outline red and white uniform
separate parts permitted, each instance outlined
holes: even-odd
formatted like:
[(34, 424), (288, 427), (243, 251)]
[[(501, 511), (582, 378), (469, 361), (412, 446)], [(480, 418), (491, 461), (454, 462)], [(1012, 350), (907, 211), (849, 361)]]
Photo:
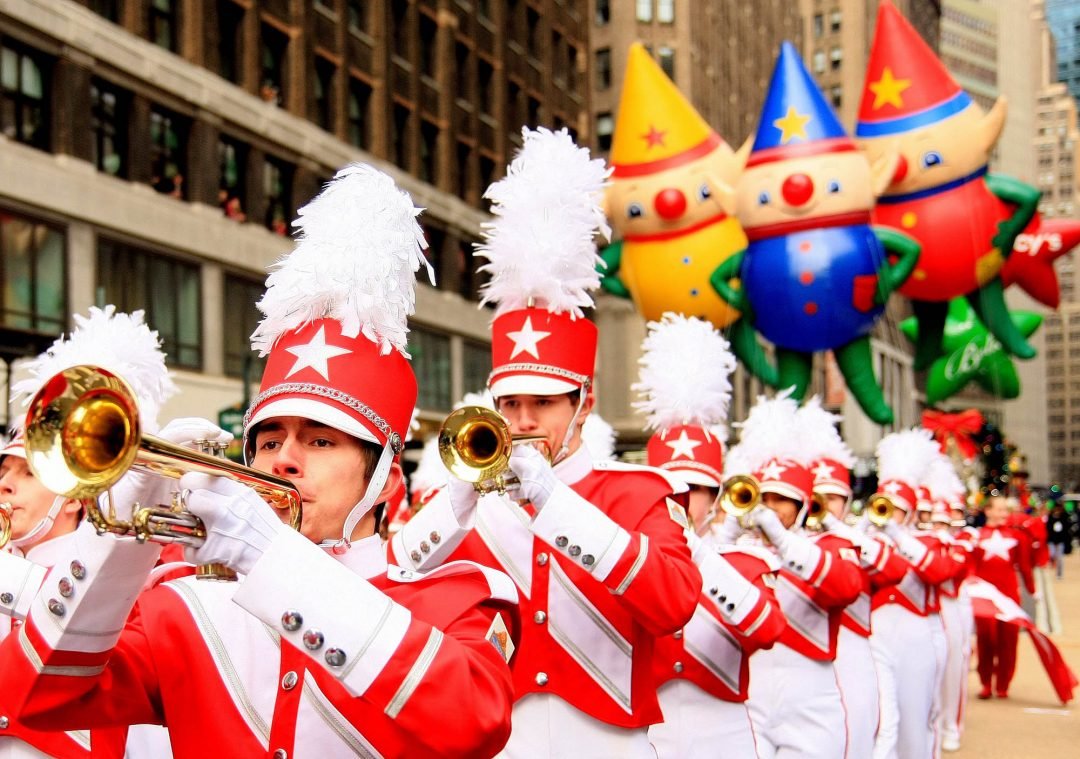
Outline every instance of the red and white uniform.
[[(984, 527), (979, 530), (979, 536), (972, 556), (973, 574), (991, 583), (1006, 596), (1019, 604), (1020, 600), (1018, 573), (1029, 593), (1033, 593), (1035, 589), (1028, 543), (1018, 531), (1008, 527)], [(976, 624), (979, 678), (985, 690), (994, 689), (997, 694), (1006, 694), (1015, 670), (1019, 627), (994, 620), (977, 619)]]
[(694, 558), (705, 582), (693, 617), (684, 629), (657, 641), (653, 667), (664, 721), (649, 728), (649, 736), (659, 758), (716, 757), (718, 749), (733, 757), (756, 757), (757, 747), (746, 702), (749, 690), (749, 662), (754, 652), (772, 647), (787, 625), (773, 591), (780, 563), (770, 551), (751, 547), (714, 547), (706, 536), (694, 550)]
[(645, 728), (662, 719), (651, 670), (656, 639), (682, 629), (692, 617), (703, 585), (682, 531), (669, 507), (682, 514), (681, 506), (668, 502), (674, 487), (656, 470), (610, 462), (594, 462), (583, 446), (553, 468), (561, 483), (535, 518), (507, 498), (492, 494), (479, 498), (474, 529), (459, 524), (444, 490), (396, 534), (390, 545), (395, 562), (423, 571), (450, 559), (466, 558), (504, 571), (518, 584), (522, 634), (512, 665), (514, 688), (513, 730), (505, 756), (653, 756)]
[(843, 757), (848, 743), (844, 708), (833, 665), (843, 609), (858, 598), (862, 582), (856, 555), (848, 542), (829, 534), (811, 537), (793, 534), (797, 551), (780, 557), (781, 567), (775, 593), (789, 624), (773, 649), (760, 652), (752, 658), (749, 704), (761, 757)]
[(946, 638), (946, 659), (942, 682), (940, 720), (942, 740), (956, 745), (962, 737), (964, 712), (971, 651), (971, 638), (974, 623), (970, 600), (967, 594), (963, 581), (970, 571), (969, 557), (974, 548), (974, 543), (938, 531), (937, 535), (957, 563), (957, 574), (940, 584), (940, 615)]
[[(26, 624), (0, 648), (0, 664), (18, 686), (12, 698), (27, 699), (22, 714), (29, 723), (59, 726), (164, 723), (169, 726), (175, 757), (199, 757), (221, 750), (235, 756), (485, 756), (498, 752), (509, 732), (510, 673), (505, 663), (507, 628), (516, 594), (506, 576), (468, 564), (449, 565), (427, 577), (388, 564), (377, 536), (358, 542), (337, 561), (295, 532), (281, 534), (239, 584), (202, 582), (190, 577), (168, 582), (136, 597), (159, 553), (133, 541), (99, 537), (84, 524), (34, 600)], [(69, 583), (74, 591), (65, 596), (58, 588)]]

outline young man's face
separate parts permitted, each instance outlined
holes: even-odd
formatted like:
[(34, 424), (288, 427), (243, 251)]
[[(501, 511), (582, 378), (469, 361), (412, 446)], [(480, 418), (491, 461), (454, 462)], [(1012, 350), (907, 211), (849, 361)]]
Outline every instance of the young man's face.
[(690, 485), (688, 512), (691, 524), (695, 528), (700, 528), (716, 498), (718, 493), (718, 488), (713, 488), (701, 485)]
[(825, 494), (827, 507), (830, 514), (838, 519), (842, 519), (847, 505), (847, 498), (841, 495), (831, 493)]
[[(0, 463), (0, 502), (8, 502), (12, 508), (11, 521), (11, 538), (15, 540), (24, 537), (47, 516), (56, 496), (41, 484), (29, 469), (25, 459), (8, 455)], [(74, 531), (77, 527), (81, 508), (78, 502), (69, 499), (62, 507), (49, 532), (41, 536), (34, 544)], [(33, 545), (23, 545), (23, 550), (29, 550)]]
[(1008, 506), (1004, 497), (998, 496), (992, 496), (987, 500), (984, 508), (987, 527), (997, 527), (1003, 525), (1006, 521), (1008, 514)]
[[(368, 485), (367, 469), (368, 465), (367, 450), (361, 441), (349, 434), (317, 422), (299, 417), (277, 417), (262, 423), (256, 433), (252, 465), (255, 469), (288, 479), (300, 492), (303, 507), (302, 534), (314, 542), (341, 539), (344, 522), (352, 508), (363, 497)], [(402, 475), (400, 466), (395, 462), (377, 503), (385, 500), (397, 485)], [(374, 527), (373, 516), (369, 513), (359, 524), (351, 538), (356, 539), (372, 534)], [(289, 522), (288, 511), (279, 511), (282, 522)]]
[(761, 497), (761, 501), (764, 506), (774, 511), (785, 528), (789, 529), (795, 524), (801, 505), (799, 502), (791, 498), (772, 492), (764, 492)]
[[(512, 434), (540, 435), (545, 438), (548, 451), (553, 455), (557, 454), (563, 444), (567, 431), (577, 409), (577, 402), (568, 394), (546, 396), (536, 395), (508, 395), (496, 399), (496, 408), (510, 423)], [(575, 424), (575, 428), (568, 441), (569, 453), (575, 452), (581, 445), (580, 430), (593, 405), (593, 396), (588, 394)]]

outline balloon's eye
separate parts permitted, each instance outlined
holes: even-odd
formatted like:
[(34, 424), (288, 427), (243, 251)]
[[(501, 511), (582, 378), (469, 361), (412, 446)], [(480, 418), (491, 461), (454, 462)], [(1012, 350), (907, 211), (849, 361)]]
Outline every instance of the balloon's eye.
[(767, 205), (771, 202), (770, 194), (766, 191), (761, 191), (758, 196), (758, 205)]
[(639, 202), (633, 202), (628, 205), (627, 210), (627, 216), (631, 219), (643, 218), (646, 215), (643, 207)]
[(935, 166), (941, 165), (943, 161), (941, 154), (936, 151), (929, 151), (923, 155), (921, 161), (923, 168), (929, 168)]

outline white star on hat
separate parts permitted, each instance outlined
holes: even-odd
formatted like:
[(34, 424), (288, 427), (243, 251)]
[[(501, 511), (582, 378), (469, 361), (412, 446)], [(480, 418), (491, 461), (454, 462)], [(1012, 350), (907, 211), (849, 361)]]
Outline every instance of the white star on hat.
[(762, 470), (762, 479), (768, 481), (775, 481), (780, 479), (782, 474), (788, 467), (782, 465), (779, 461), (774, 459), (768, 462)]
[(521, 330), (513, 332), (508, 332), (507, 336), (514, 342), (514, 348), (510, 355), (511, 360), (521, 353), (528, 353), (539, 360), (538, 343), (550, 335), (551, 332), (535, 331), (531, 323), (531, 316), (527, 316)]
[(694, 440), (688, 436), (684, 428), (678, 438), (664, 443), (672, 449), (672, 459), (683, 457), (696, 461), (694, 450), (704, 443)]
[(979, 544), (987, 558), (992, 557), (1001, 559), (1006, 561), (1010, 561), (1009, 551), (1019, 543), (1015, 538), (1007, 538), (999, 530), (994, 530), (989, 538), (981, 540)]
[(899, 482), (893, 481), (884, 486), (884, 491), (892, 495), (896, 495), (900, 494), (903, 488)]
[(822, 461), (813, 470), (815, 480), (830, 480), (834, 478), (833, 472), (835, 468)]
[(296, 361), (286, 376), (286, 379), (302, 369), (310, 367), (319, 373), (325, 380), (329, 381), (329, 375), (328, 360), (338, 356), (352, 354), (351, 350), (327, 343), (325, 339), (325, 326), (322, 326), (309, 343), (286, 348), (288, 352), (298, 357)]

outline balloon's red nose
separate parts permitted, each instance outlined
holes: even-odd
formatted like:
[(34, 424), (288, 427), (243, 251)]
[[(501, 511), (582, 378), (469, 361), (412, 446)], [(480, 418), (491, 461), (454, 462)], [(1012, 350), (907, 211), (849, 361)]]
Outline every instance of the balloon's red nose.
[(808, 202), (814, 194), (814, 185), (812, 180), (807, 174), (797, 173), (786, 178), (782, 186), (782, 194), (785, 200), (789, 205), (796, 206), (800, 206)]
[(663, 218), (667, 220), (672, 220), (680, 218), (685, 212), (687, 205), (687, 201), (684, 194), (681, 190), (673, 188), (669, 188), (661, 191), (654, 197), (654, 205), (658, 214)]

